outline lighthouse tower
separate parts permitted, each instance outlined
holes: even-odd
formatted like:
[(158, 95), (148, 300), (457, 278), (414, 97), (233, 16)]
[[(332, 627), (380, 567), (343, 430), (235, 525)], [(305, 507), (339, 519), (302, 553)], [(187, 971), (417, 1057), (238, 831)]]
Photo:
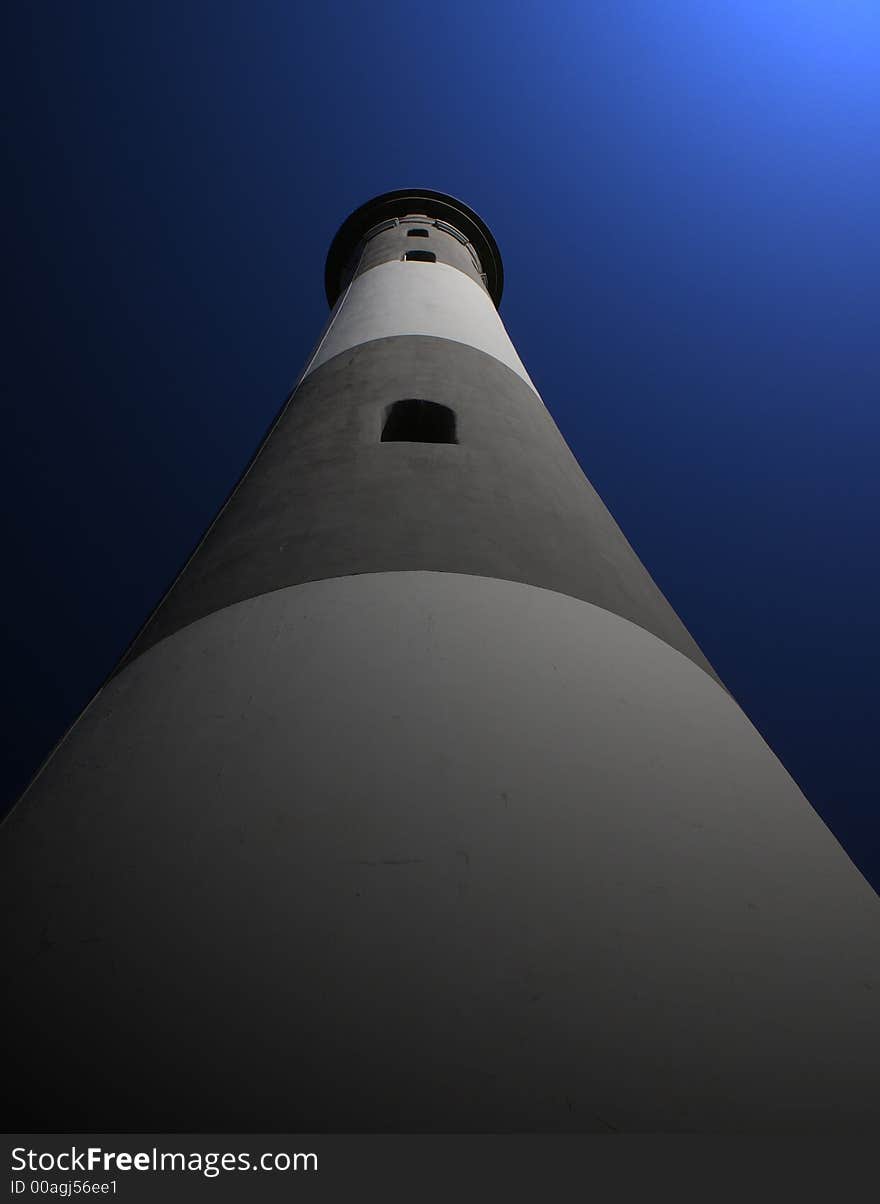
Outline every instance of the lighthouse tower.
[(592, 1131), (825, 1132), (875, 1128), (880, 1120), (880, 920), (879, 901), (730, 695), (632, 550), (566, 446), (499, 319), (503, 263), (490, 229), (470, 208), (444, 193), (407, 189), (374, 198), (345, 220), (329, 250), (325, 283), (332, 316), (296, 390), (223, 510), (115, 673), (49, 759), (1, 830), (0, 876), (11, 1016), (4, 1027), (5, 1095), (15, 1129), (234, 1131)]

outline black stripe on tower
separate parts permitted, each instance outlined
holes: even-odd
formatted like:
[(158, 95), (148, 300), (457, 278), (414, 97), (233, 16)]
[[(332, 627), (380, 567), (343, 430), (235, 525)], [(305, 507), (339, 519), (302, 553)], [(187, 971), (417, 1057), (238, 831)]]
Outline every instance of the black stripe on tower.
[[(712, 674), (712, 668), (649, 575), (579, 467), (548, 412), (527, 382), (496, 358), (466, 344), (429, 336), (403, 335), (370, 341), (338, 354), (305, 378), (257, 459), (178, 581), (133, 645), (128, 659), (190, 623), (241, 600), (302, 582), (356, 574), (408, 570), (434, 570), (518, 581), (580, 598), (627, 618), (669, 643)], [(382, 438), (394, 402), (424, 400), (451, 410), (456, 442)]]

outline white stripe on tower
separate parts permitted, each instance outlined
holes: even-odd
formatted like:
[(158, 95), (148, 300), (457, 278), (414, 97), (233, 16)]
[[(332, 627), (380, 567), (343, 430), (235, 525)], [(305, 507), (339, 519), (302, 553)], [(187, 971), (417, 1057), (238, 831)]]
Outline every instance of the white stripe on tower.
[(472, 347), (497, 359), (535, 388), (511, 341), (495, 306), (485, 289), (457, 268), (443, 263), (428, 264), (394, 259), (375, 266), (356, 277), (318, 353), (309, 367), (309, 374), (336, 355), (370, 341), (393, 336), (422, 335), (452, 340)]

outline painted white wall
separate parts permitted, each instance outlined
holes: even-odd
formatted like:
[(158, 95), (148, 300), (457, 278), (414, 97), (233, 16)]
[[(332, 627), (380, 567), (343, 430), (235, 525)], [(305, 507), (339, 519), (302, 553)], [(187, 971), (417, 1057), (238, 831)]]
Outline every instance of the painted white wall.
[(441, 263), (430, 264), (393, 259), (368, 270), (354, 280), (316, 354), (308, 366), (306, 375), (337, 354), (371, 340), (398, 335), (428, 335), (452, 340), (472, 346), (497, 358), (534, 387), (506, 331), (492, 300), (482, 287), (457, 268)]
[(880, 1039), (876, 988), (880, 978), (880, 902), (739, 708), (703, 670), (642, 628), (585, 602), (523, 584), (452, 573), (403, 572), (320, 580), (248, 600), (193, 623), (140, 656), (100, 693), (18, 808), (0, 856), (0, 906), (13, 923), (17, 953), (6, 961), (11, 988), (37, 1026), (51, 1023), (63, 984), (63, 1058), (126, 1059), (132, 1074), (174, 1073), (173, 1098), (193, 1107), (219, 1087), (231, 1117), (258, 1083), (268, 1102), (323, 1088), (342, 1063), (369, 1095), (380, 1128), (386, 1094), (399, 1092), (408, 1128), (440, 1113), (460, 1132), (496, 1116), (498, 1127), (777, 1131), (877, 1125)]

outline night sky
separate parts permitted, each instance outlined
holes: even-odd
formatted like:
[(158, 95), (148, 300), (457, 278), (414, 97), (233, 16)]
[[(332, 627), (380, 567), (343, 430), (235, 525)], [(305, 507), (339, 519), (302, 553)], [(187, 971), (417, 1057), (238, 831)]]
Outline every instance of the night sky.
[(649, 570), (732, 692), (866, 876), (880, 889), (880, 809), (878, 796), (880, 548), (880, 7), (875, 0), (599, 0), (558, 3), (361, 3), (31, 2), (5, 6), (5, 264), (10, 303), (4, 364), (5, 733), (3, 803), (8, 806), (105, 678), (211, 521), (297, 378), (327, 317), (322, 264), (335, 229), (355, 206), (385, 190), (419, 186), (450, 192), (477, 210), (495, 233), (506, 266), (502, 317), (527, 369), (578, 460)]

